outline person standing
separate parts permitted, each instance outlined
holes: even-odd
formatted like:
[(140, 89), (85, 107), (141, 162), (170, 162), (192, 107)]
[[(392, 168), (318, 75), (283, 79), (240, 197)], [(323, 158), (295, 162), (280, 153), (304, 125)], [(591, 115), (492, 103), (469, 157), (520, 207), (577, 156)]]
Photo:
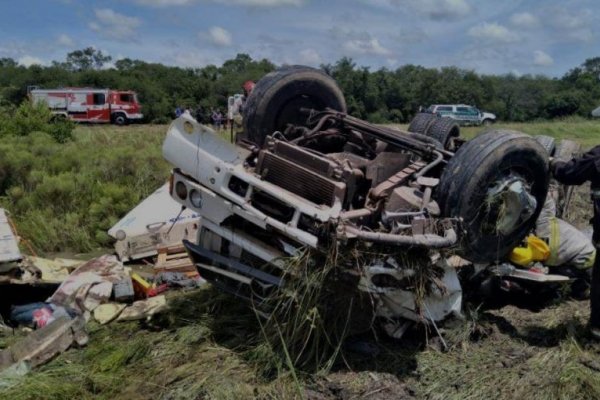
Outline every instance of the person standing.
[(196, 110), (195, 117), (198, 123), (203, 124), (205, 123), (204, 118), (204, 111), (201, 106), (198, 106)]
[(216, 121), (217, 129), (219, 132), (222, 128), (223, 119), (223, 115), (220, 109), (217, 110)]
[[(553, 159), (550, 163), (550, 170), (556, 180), (561, 183), (567, 185), (581, 185), (589, 181), (591, 185), (591, 198), (594, 208), (594, 215), (591, 221), (593, 229), (592, 241), (597, 249), (600, 244), (600, 144), (587, 152), (580, 157), (574, 158), (569, 161), (565, 161)], [(590, 299), (590, 303), (591, 311), (589, 323), (590, 332), (593, 337), (600, 340), (600, 256), (596, 256), (592, 272), (592, 277)]]
[(218, 130), (217, 111), (213, 108), (211, 108), (211, 122), (212, 120), (214, 130), (216, 131)]

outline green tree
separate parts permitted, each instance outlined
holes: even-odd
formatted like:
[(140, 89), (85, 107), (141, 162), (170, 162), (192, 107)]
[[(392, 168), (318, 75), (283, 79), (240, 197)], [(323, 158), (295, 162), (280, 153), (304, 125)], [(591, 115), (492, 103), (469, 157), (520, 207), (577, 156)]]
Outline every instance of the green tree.
[(80, 50), (76, 50), (67, 54), (66, 61), (66, 65), (70, 70), (79, 71), (84, 71), (94, 69), (101, 69), (105, 63), (110, 62), (113, 58), (109, 55), (105, 55), (103, 52), (92, 47), (88, 47)]

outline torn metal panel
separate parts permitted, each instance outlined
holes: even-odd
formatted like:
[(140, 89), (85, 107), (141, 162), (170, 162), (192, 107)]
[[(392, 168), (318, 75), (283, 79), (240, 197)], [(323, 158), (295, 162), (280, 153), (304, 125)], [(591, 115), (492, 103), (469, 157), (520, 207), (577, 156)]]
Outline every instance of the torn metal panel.
[(6, 212), (3, 208), (0, 208), (0, 263), (7, 262), (12, 262), (21, 260), (22, 258), (18, 245), (18, 240), (10, 225)]
[(156, 255), (158, 247), (169, 246), (180, 243), (184, 239), (194, 240), (200, 225), (200, 216), (191, 209), (181, 210), (181, 205), (174, 201), (170, 196), (168, 183), (162, 186), (140, 203), (108, 231), (109, 235), (117, 240), (115, 244), (115, 250), (121, 261), (128, 261)]
[(392, 320), (400, 317), (415, 321), (439, 321), (452, 314), (460, 314), (462, 305), (462, 289), (455, 269), (449, 266), (444, 260), (439, 260), (439, 266), (443, 268), (444, 274), (440, 280), (442, 289), (431, 282), (430, 293), (420, 301), (416, 300), (415, 292), (401, 288), (376, 286), (373, 282), (373, 276), (380, 274), (384, 274), (400, 281), (414, 274), (414, 270), (384, 267), (383, 263), (371, 266), (365, 269), (365, 274), (361, 281), (360, 287), (364, 290), (374, 294), (379, 298), (380, 302), (377, 312), (379, 316)]

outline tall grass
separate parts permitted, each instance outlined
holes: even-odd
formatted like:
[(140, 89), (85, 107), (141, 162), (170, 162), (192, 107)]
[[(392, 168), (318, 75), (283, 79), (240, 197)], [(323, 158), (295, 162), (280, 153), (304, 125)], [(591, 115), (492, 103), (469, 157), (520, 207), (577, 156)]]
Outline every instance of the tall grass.
[(37, 251), (44, 252), (68, 251), (85, 252), (111, 245), (106, 231), (142, 199), (166, 181), (169, 169), (161, 154), (161, 146), (166, 130), (166, 126), (133, 126), (122, 128), (107, 126), (90, 126), (82, 125), (77, 127), (71, 141), (59, 143), (44, 132), (33, 132), (26, 136), (5, 136), (0, 144), (0, 205), (10, 211), (21, 236), (29, 240)]

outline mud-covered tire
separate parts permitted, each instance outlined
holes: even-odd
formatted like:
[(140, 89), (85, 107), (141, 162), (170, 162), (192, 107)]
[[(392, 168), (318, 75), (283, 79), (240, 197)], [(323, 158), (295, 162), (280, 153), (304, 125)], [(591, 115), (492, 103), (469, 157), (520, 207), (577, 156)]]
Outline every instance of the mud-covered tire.
[(333, 78), (321, 71), (310, 67), (302, 66), (288, 66), (269, 73), (259, 80), (247, 100), (244, 110), (243, 128), (247, 138), (259, 145), (263, 144), (267, 136), (271, 135), (276, 131), (284, 131), (288, 124), (299, 125), (305, 125), (308, 116), (300, 112), (300, 108), (307, 108), (321, 110), (329, 108), (346, 113), (346, 103), (342, 92)]
[(556, 142), (554, 138), (549, 136), (543, 135), (535, 135), (534, 138), (547, 152), (550, 157), (554, 156), (555, 151), (556, 147)]
[(426, 134), (427, 130), (431, 125), (437, 118), (437, 116), (433, 114), (429, 113), (417, 113), (411, 121), (409, 125), (408, 130), (410, 132), (422, 134)]
[[(543, 206), (548, 189), (548, 158), (543, 148), (532, 138), (519, 132), (504, 130), (493, 130), (480, 135), (461, 146), (452, 159), (448, 163), (442, 174), (436, 196), (441, 208), (443, 216), (448, 217), (461, 218), (463, 231), (459, 251), (463, 257), (473, 262), (486, 263), (502, 260), (532, 229)], [(503, 234), (495, 229), (499, 217), (487, 212), (485, 206), (489, 196), (489, 191), (499, 181), (510, 175), (522, 176), (530, 187), (528, 191), (536, 200), (536, 209), (526, 220), (522, 221), (508, 234)]]
[(425, 135), (434, 139), (441, 143), (445, 149), (450, 150), (451, 142), (451, 138), (455, 137), (459, 137), (460, 133), (460, 128), (456, 121), (451, 118), (445, 117), (436, 118), (426, 131)]

